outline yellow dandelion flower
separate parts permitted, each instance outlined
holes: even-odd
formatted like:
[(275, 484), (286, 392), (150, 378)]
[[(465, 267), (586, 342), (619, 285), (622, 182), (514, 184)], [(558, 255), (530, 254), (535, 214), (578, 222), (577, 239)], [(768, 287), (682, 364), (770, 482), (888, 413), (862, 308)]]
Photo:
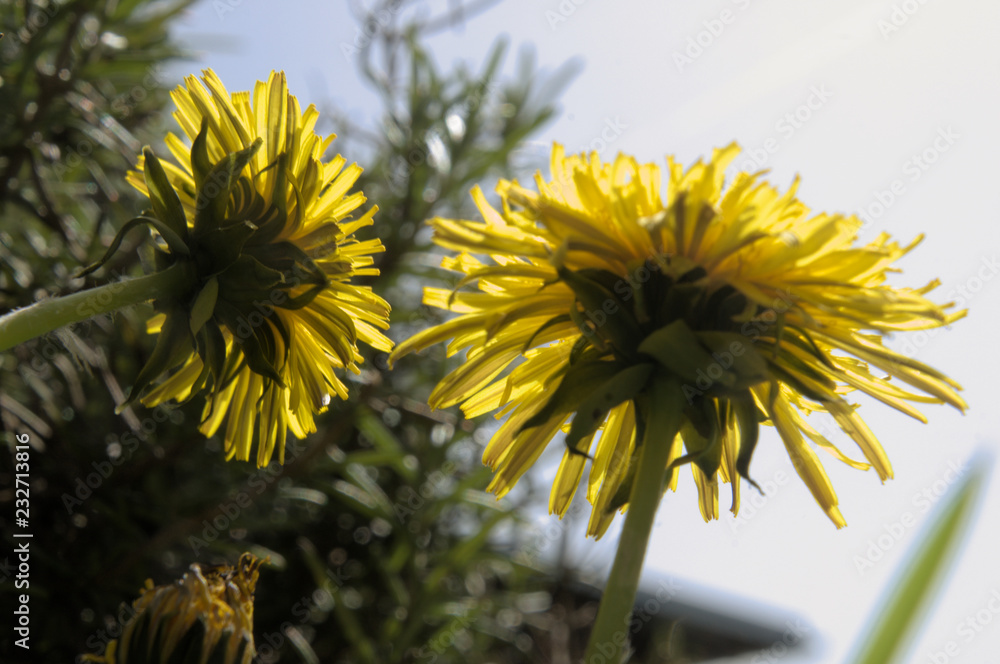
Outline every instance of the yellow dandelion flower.
[[(469, 418), (499, 409), (507, 417), (485, 449), (484, 462), (496, 471), (489, 490), (503, 497), (561, 430), (567, 447), (551, 491), (550, 512), (564, 515), (591, 459), (587, 496), (593, 507), (588, 534), (600, 537), (628, 500), (643, 442), (665, 447), (665, 486), (676, 488), (679, 467), (690, 462), (704, 519), (718, 518), (719, 479), (732, 485), (732, 512), (739, 510), (739, 478), (746, 478), (761, 424), (774, 424), (801, 478), (837, 528), (846, 524), (814, 446), (858, 469), (874, 468), (883, 481), (893, 475), (886, 453), (845, 396), (856, 389), (924, 422), (914, 403), (947, 403), (964, 410), (958, 384), (939, 372), (882, 344), (883, 333), (943, 326), (963, 316), (924, 298), (937, 282), (918, 289), (894, 288), (884, 283), (893, 263), (917, 244), (902, 247), (883, 234), (864, 246), (855, 246), (861, 223), (855, 216), (813, 214), (795, 197), (797, 182), (783, 194), (754, 174), (740, 173), (724, 188), (724, 172), (740, 150), (734, 143), (686, 170), (669, 157), (666, 194), (658, 167), (621, 155), (607, 164), (595, 154), (567, 156), (557, 144), (552, 153), (550, 182), (536, 174), (534, 191), (509, 180), (498, 183), (501, 209), (492, 208), (478, 188), (471, 193), (484, 221), (431, 219), (436, 244), (459, 253), (444, 258), (442, 265), (463, 275), (454, 291), (426, 288), (423, 302), (461, 315), (398, 344), (389, 361), (449, 339), (448, 355), (466, 351), (466, 361), (437, 384), (429, 404), (439, 409), (459, 404)], [(812, 411), (826, 412), (859, 446), (867, 462), (850, 458), (805, 419)], [(478, 292), (462, 289), (475, 282)]]
[(228, 417), (224, 431), (226, 457), (248, 461), (256, 433), (258, 466), (267, 464), (276, 448), (282, 463), (287, 430), (300, 438), (315, 430), (314, 415), (325, 410), (332, 394), (346, 399), (348, 391), (337, 370), (360, 373), (358, 341), (387, 352), (393, 345), (381, 331), (388, 327), (389, 305), (369, 288), (350, 283), (353, 277), (376, 275), (372, 254), (384, 251), (379, 239), (361, 241), (352, 237), (357, 230), (371, 224), (376, 205), (355, 218), (353, 214), (366, 200), (362, 192), (349, 192), (363, 169), (339, 156), (322, 161), (335, 136), (322, 138), (313, 131), (319, 114), (312, 104), (302, 112), (296, 98), (288, 93), (284, 73), (273, 73), (250, 92), (229, 93), (212, 70), (205, 70), (202, 83), (192, 75), (172, 93), (176, 119), (191, 144), (170, 133), (165, 140), (175, 162), (161, 161), (147, 148), (128, 181), (150, 198), (152, 212), (125, 225), (107, 255), (115, 251), (123, 234), (139, 223), (152, 224), (162, 241), (156, 253), (157, 269), (185, 271), (187, 287), (156, 299), (157, 316), (150, 321), (149, 331), (160, 333), (154, 353), (137, 378), (130, 397), (152, 407), (169, 400), (181, 402), (206, 393), (201, 432), (212, 437)]
[(151, 578), (133, 605), (135, 612), (123, 629), (121, 638), (108, 643), (104, 656), (85, 655), (84, 660), (109, 664), (157, 664), (171, 662), (249, 664), (256, 655), (253, 636), (253, 596), (262, 560), (245, 552), (236, 566), (205, 567), (193, 563), (182, 579), (169, 585), (154, 587)]

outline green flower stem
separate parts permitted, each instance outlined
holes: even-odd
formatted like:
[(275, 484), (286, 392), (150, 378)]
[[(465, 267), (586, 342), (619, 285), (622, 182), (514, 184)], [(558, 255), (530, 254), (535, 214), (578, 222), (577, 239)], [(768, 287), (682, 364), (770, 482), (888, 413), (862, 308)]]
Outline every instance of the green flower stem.
[(650, 385), (645, 430), (627, 513), (611, 573), (608, 579), (588, 645), (584, 662), (588, 664), (599, 661), (618, 664), (628, 648), (629, 623), (645, 555), (657, 508), (662, 497), (666, 466), (672, 441), (680, 429), (682, 414), (682, 396), (679, 386), (674, 380), (654, 377)]
[(43, 300), (0, 317), (0, 353), (21, 343), (64, 326), (82, 321), (132, 305), (184, 292), (193, 285), (196, 277), (193, 267), (188, 262), (181, 262), (164, 270), (138, 278), (115, 282), (62, 297)]

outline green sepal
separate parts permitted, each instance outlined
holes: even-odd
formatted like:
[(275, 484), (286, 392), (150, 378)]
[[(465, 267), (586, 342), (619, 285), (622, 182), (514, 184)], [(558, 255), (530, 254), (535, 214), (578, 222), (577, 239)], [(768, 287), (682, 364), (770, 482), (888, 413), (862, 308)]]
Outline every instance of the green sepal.
[[(259, 224), (260, 230), (258, 234), (254, 239), (255, 244), (270, 244), (281, 232), (287, 224), (287, 199), (285, 192), (288, 183), (287, 172), (287, 153), (282, 153), (277, 158), (275, 179), (271, 196), (272, 204), (267, 211), (267, 215), (262, 215), (263, 219)], [(300, 202), (299, 207), (300, 215), (303, 208)]]
[(191, 352), (193, 346), (190, 330), (188, 317), (183, 309), (176, 309), (168, 313), (156, 342), (153, 352), (145, 365), (140, 371), (133, 385), (125, 402), (115, 410), (119, 413), (134, 402), (149, 385), (157, 377), (180, 362), (183, 357)]
[(583, 268), (576, 271), (575, 274), (598, 284), (607, 291), (616, 297), (619, 303), (623, 305), (625, 301), (621, 299), (621, 295), (617, 290), (621, 284), (628, 285), (628, 281), (619, 275), (608, 270), (597, 268)]
[[(197, 350), (204, 366), (202, 373), (196, 381), (196, 386), (199, 391), (207, 382), (207, 378), (211, 375), (213, 388), (218, 390), (225, 381), (225, 368), (227, 363), (225, 338), (217, 325), (209, 325), (202, 328), (196, 339), (197, 343)], [(196, 392), (194, 387), (192, 393)]]
[(750, 392), (745, 393), (729, 400), (738, 425), (740, 433), (739, 451), (736, 462), (736, 469), (739, 474), (758, 490), (762, 492), (761, 487), (749, 476), (749, 466), (759, 438), (759, 411)]
[(588, 349), (591, 341), (586, 335), (581, 335), (573, 345), (570, 352), (568, 361), (570, 365), (575, 365)]
[(212, 167), (208, 153), (207, 143), (208, 129), (208, 119), (203, 116), (199, 132), (192, 144), (191, 155), (191, 162), (194, 181), (197, 193), (201, 191)]
[[(683, 273), (678, 277), (676, 282), (678, 285), (689, 284), (695, 284), (709, 275), (707, 271), (702, 265), (695, 265)], [(704, 293), (704, 289), (699, 289), (700, 293)]]
[(228, 302), (248, 302), (256, 300), (270, 301), (270, 295), (273, 289), (282, 287), (285, 282), (284, 275), (280, 272), (268, 267), (249, 254), (240, 255), (225, 271), (218, 275), (219, 282)]
[[(629, 502), (638, 467), (638, 461), (644, 444), (672, 445), (676, 434), (671, 435), (669, 430), (665, 433), (650, 430), (647, 437), (647, 427), (670, 419), (669, 410), (680, 409), (683, 402), (680, 387), (671, 377), (655, 372), (648, 382), (646, 390), (635, 397), (636, 412), (635, 427), (635, 445), (625, 475), (622, 479), (617, 490), (607, 506), (604, 514), (611, 514), (624, 506)], [(665, 467), (663, 491), (666, 492), (671, 476), (672, 469)], [(668, 397), (661, 403), (653, 404), (654, 393), (660, 397)], [(650, 413), (655, 408), (655, 414)]]
[(283, 341), (285, 350), (285, 357), (287, 357), (291, 343), (290, 333), (281, 316), (277, 315), (273, 315), (268, 318), (272, 324), (277, 330)]
[[(836, 391), (836, 384), (833, 380), (819, 372), (813, 367), (779, 346), (775, 346), (776, 359), (769, 362), (769, 371), (776, 377), (789, 385), (806, 397), (821, 403), (830, 399), (830, 395)], [(829, 391), (825, 394), (814, 389), (787, 370), (786, 366), (818, 383)]]
[(634, 311), (640, 323), (646, 323), (654, 321), (657, 312), (652, 308), (658, 303), (663, 301), (673, 284), (673, 280), (669, 275), (662, 273), (663, 267), (658, 263), (651, 267), (648, 262), (637, 263), (635, 268), (632, 268), (631, 273), (636, 274), (639, 265), (645, 266), (651, 273), (649, 278), (644, 281), (636, 279), (631, 286), (635, 299)]
[(707, 477), (713, 477), (721, 462), (722, 450), (722, 432), (715, 400), (710, 398), (702, 398), (685, 408), (685, 418), (681, 427), (681, 434), (688, 453), (676, 459), (667, 467), (667, 472), (687, 463), (695, 463)]
[(702, 314), (698, 317), (712, 329), (736, 331), (736, 325), (733, 319), (745, 313), (750, 302), (740, 291), (727, 284), (714, 291), (705, 301), (701, 309)]
[[(659, 309), (653, 317), (654, 323), (660, 328), (680, 319), (692, 320), (696, 318), (695, 311), (698, 300), (702, 297), (703, 291), (698, 287), (687, 284), (681, 284), (672, 281), (659, 301)], [(652, 299), (651, 303), (657, 301)]]
[(219, 228), (224, 219), (230, 195), (244, 169), (262, 144), (264, 139), (258, 137), (252, 145), (234, 153), (229, 153), (211, 168), (198, 190), (193, 235), (200, 238), (206, 233)]
[(282, 242), (259, 245), (255, 235), (254, 246), (246, 247), (246, 253), (252, 256), (268, 267), (284, 274), (300, 283), (304, 282), (315, 285), (326, 285), (327, 278), (325, 273), (306, 252), (292, 242)]
[(231, 224), (227, 226), (210, 230), (204, 233), (199, 240), (195, 258), (200, 274), (207, 277), (217, 275), (225, 271), (243, 255), (244, 246), (257, 230), (256, 226), (248, 220)]
[(173, 231), (171, 227), (162, 221), (151, 217), (141, 216), (132, 219), (125, 223), (115, 236), (107, 250), (102, 258), (76, 275), (76, 279), (85, 276), (95, 271), (104, 265), (119, 248), (126, 234), (134, 228), (142, 224), (148, 224), (154, 227), (161, 235), (172, 253), (182, 256), (190, 256), (190, 251), (185, 241)]
[(563, 324), (571, 321), (571, 318), (569, 314), (561, 314), (551, 318), (540, 326), (535, 331), (522, 348), (522, 354), (529, 350), (534, 345), (535, 341), (544, 331), (561, 324)]
[(828, 368), (839, 373), (841, 371), (829, 358), (827, 354), (821, 350), (808, 332), (805, 330), (796, 326), (785, 325), (783, 329), (783, 341), (790, 343), (811, 354)]
[(230, 193), (230, 205), (227, 211), (228, 220), (242, 220), (253, 219), (258, 226), (265, 221), (264, 216), (266, 202), (263, 196), (257, 195), (257, 190), (254, 181), (246, 177), (240, 177)]
[(191, 385), (189, 393), (193, 395), (199, 394), (205, 387), (211, 375), (211, 366), (205, 360), (206, 355), (207, 335), (207, 331), (211, 326), (204, 328), (195, 336), (195, 347), (202, 361), (202, 368), (197, 376)]
[(628, 463), (625, 476), (622, 478), (615, 493), (609, 501), (605, 510), (605, 514), (612, 514), (622, 508), (629, 502), (638, 466), (638, 452), (641, 448), (638, 444), (633, 454)]
[[(735, 374), (735, 381), (725, 386), (731, 389), (742, 390), (768, 379), (768, 363), (748, 340), (746, 336), (733, 332), (706, 331), (695, 333), (699, 340), (709, 353), (722, 355), (727, 362), (731, 357), (731, 366), (725, 368), (728, 373)], [(733, 350), (734, 345), (740, 350), (739, 354)]]
[[(701, 345), (697, 336), (683, 320), (676, 320), (668, 325), (655, 331), (645, 338), (639, 346), (638, 351), (656, 361), (682, 381), (695, 384), (702, 376), (707, 377), (707, 369), (718, 362)], [(709, 380), (716, 381), (725, 386), (730, 386), (736, 382), (736, 375), (724, 369), (719, 378)]]
[(569, 432), (566, 437), (566, 445), (573, 451), (579, 441), (594, 433), (607, 416), (609, 411), (620, 404), (633, 398), (643, 390), (653, 370), (653, 364), (644, 363), (627, 367), (608, 379), (595, 391), (589, 385), (589, 395), (579, 404)]
[(670, 207), (665, 210), (666, 214), (663, 219), (659, 220), (657, 225), (661, 226), (665, 223), (673, 227), (674, 236), (678, 239), (678, 244), (677, 253), (684, 257), (685, 246), (687, 217), (686, 212), (686, 203), (688, 194), (688, 190), (682, 190), (677, 193), (673, 203)]
[(314, 286), (297, 296), (290, 298), (280, 306), (285, 309), (292, 310), (299, 309), (308, 305), (325, 289), (325, 284)]
[(544, 424), (557, 414), (567, 414), (577, 410), (579, 406), (593, 391), (595, 383), (602, 383), (617, 374), (623, 368), (619, 362), (595, 360), (580, 362), (567, 367), (558, 386), (544, 406), (523, 424), (518, 433), (527, 429)]
[(292, 289), (304, 284), (311, 284), (311, 288), (296, 296), (288, 299), (281, 304), (282, 308), (292, 310), (302, 308), (312, 302), (314, 298), (328, 286), (329, 280), (325, 272), (301, 249), (289, 241), (247, 248), (246, 254), (252, 256), (268, 267), (285, 275), (285, 284), (281, 288)]
[[(241, 348), (248, 367), (253, 371), (274, 381), (282, 387), (286, 386), (275, 367), (274, 360), (278, 354), (267, 319), (255, 326), (250, 324), (247, 315), (229, 302), (220, 300), (215, 308), (217, 314), (233, 335), (235, 341)], [(287, 346), (285, 354), (287, 357)]]
[(784, 313), (778, 313), (776, 317), (775, 332), (774, 357), (777, 358), (783, 337), (785, 321), (785, 317)]
[[(558, 276), (574, 293), (577, 300), (588, 313), (600, 313), (604, 320), (603, 325), (596, 325), (598, 334), (611, 342), (623, 358), (632, 358), (636, 344), (642, 337), (640, 326), (629, 306), (625, 303), (610, 289), (593, 278), (570, 270), (561, 265), (557, 267)], [(615, 312), (609, 314), (605, 309), (606, 302), (615, 306)]]
[(221, 384), (217, 383), (214, 389), (217, 391), (225, 390), (238, 376), (241, 371), (246, 367), (246, 360), (242, 353), (231, 352), (225, 356), (225, 362), (222, 374)]
[(596, 325), (591, 321), (586, 320), (574, 303), (571, 307), (569, 313), (570, 318), (580, 331), (581, 335), (571, 352), (570, 359), (570, 363), (574, 362), (574, 354), (577, 350), (577, 347), (586, 348), (587, 344), (591, 344), (602, 352), (607, 352), (609, 348), (605, 340), (600, 337), (596, 331)]
[(197, 335), (201, 329), (211, 318), (213, 314), (219, 291), (219, 281), (217, 277), (212, 277), (206, 283), (195, 299), (191, 308), (190, 323), (190, 328), (192, 335)]
[(155, 216), (170, 228), (182, 240), (186, 243), (188, 239), (188, 230), (185, 212), (176, 192), (168, 179), (162, 166), (150, 147), (143, 147), (144, 164), (144, 177)]
[(152, 257), (147, 261), (152, 263), (155, 272), (160, 272), (173, 265), (175, 261), (173, 256), (168, 252), (162, 250), (155, 246), (149, 245), (148, 257)]

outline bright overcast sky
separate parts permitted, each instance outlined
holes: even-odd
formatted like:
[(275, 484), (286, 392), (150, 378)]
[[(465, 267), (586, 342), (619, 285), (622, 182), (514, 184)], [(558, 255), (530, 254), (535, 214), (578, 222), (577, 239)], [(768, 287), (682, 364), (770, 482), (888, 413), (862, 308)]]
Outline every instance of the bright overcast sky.
[[(531, 44), (542, 67), (551, 71), (576, 56), (584, 67), (565, 93), (558, 116), (529, 146), (543, 156), (555, 140), (572, 150), (597, 148), (609, 159), (620, 150), (662, 164), (667, 153), (687, 164), (736, 139), (747, 151), (736, 161), (739, 168), (769, 168), (771, 181), (783, 189), (800, 174), (800, 198), (816, 211), (867, 213), (863, 241), (886, 230), (905, 243), (923, 232), (926, 241), (901, 262), (904, 284), (915, 286), (940, 277), (937, 301), (963, 300), (970, 316), (936, 335), (893, 338), (887, 344), (947, 372), (963, 384), (970, 411), (964, 416), (945, 406), (926, 407), (927, 426), (866, 400), (861, 412), (892, 458), (896, 479), (882, 486), (873, 471), (863, 474), (822, 455), (850, 527), (836, 531), (796, 475), (774, 430), (766, 429), (751, 472), (774, 490), (751, 516), (746, 491), (740, 521), (725, 512), (719, 522), (702, 523), (689, 472), (662, 504), (646, 563), (649, 574), (674, 578), (685, 597), (725, 603), (732, 611), (760, 614), (768, 607), (806, 617), (820, 646), (800, 661), (842, 662), (932, 513), (923, 492), (943, 489), (978, 448), (997, 450), (1000, 410), (995, 405), (1000, 256), (1000, 161), (1000, 46), (996, 36), (1000, 3), (938, 0), (810, 2), (786, 0), (716, 0), (698, 3), (591, 0), (510, 0), (431, 43), (441, 66), (460, 59), (478, 68), (497, 34), (507, 34), (514, 48)], [(231, 90), (247, 89), (273, 69), (286, 69), (290, 90), (304, 102), (333, 102), (354, 120), (370, 126), (378, 108), (341, 50), (355, 39), (357, 26), (342, 3), (248, 0), (204, 0), (181, 23), (181, 36), (202, 53), (199, 66), (212, 66)], [(997, 663), (1000, 656), (1000, 571), (995, 523), (1000, 512), (1000, 483), (992, 482), (975, 529), (907, 662)], [(602, 543), (577, 541), (580, 560), (603, 560), (614, 549), (611, 535)], [(890, 530), (899, 537), (884, 551), (868, 551)], [(958, 627), (978, 615), (983, 625)], [(866, 555), (882, 558), (860, 569)]]

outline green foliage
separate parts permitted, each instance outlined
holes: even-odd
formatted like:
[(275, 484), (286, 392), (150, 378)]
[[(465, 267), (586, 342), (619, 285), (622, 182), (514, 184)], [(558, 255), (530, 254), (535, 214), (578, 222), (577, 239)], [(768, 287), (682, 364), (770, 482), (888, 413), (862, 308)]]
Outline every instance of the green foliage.
[[(6, 35), (0, 42), (0, 299), (0, 311), (22, 307), (42, 297), (70, 292), (99, 282), (73, 278), (80, 269), (103, 251), (106, 236), (138, 210), (140, 198), (123, 179), (144, 143), (161, 136), (166, 119), (159, 115), (167, 99), (162, 70), (163, 62), (181, 55), (168, 39), (167, 25), (191, 0), (151, 4), (89, 0), (59, 3), (0, 0), (0, 28)], [(105, 320), (59, 331), (58, 340), (38, 339), (0, 357), (0, 370), (12, 378), (4, 388), (9, 400), (1, 413), (8, 429), (27, 427), (47, 437), (53, 426), (87, 410), (100, 418), (102, 398), (90, 407), (84, 397), (89, 372), (99, 373), (113, 396), (121, 391), (112, 369), (122, 355), (132, 355), (139, 334), (133, 326), (117, 331)], [(109, 264), (103, 279), (135, 272), (134, 252), (128, 251), (121, 260)], [(99, 420), (104, 431), (112, 430), (108, 422)], [(127, 344), (113, 344), (125, 333)]]
[(852, 661), (862, 664), (889, 664), (900, 661), (907, 652), (907, 647), (921, 621), (932, 598), (946, 575), (976, 507), (991, 464), (974, 463), (972, 471), (952, 493), (948, 501), (941, 505), (926, 532), (916, 546), (898, 581), (885, 596), (870, 622), (870, 630), (859, 644), (859, 653)]

